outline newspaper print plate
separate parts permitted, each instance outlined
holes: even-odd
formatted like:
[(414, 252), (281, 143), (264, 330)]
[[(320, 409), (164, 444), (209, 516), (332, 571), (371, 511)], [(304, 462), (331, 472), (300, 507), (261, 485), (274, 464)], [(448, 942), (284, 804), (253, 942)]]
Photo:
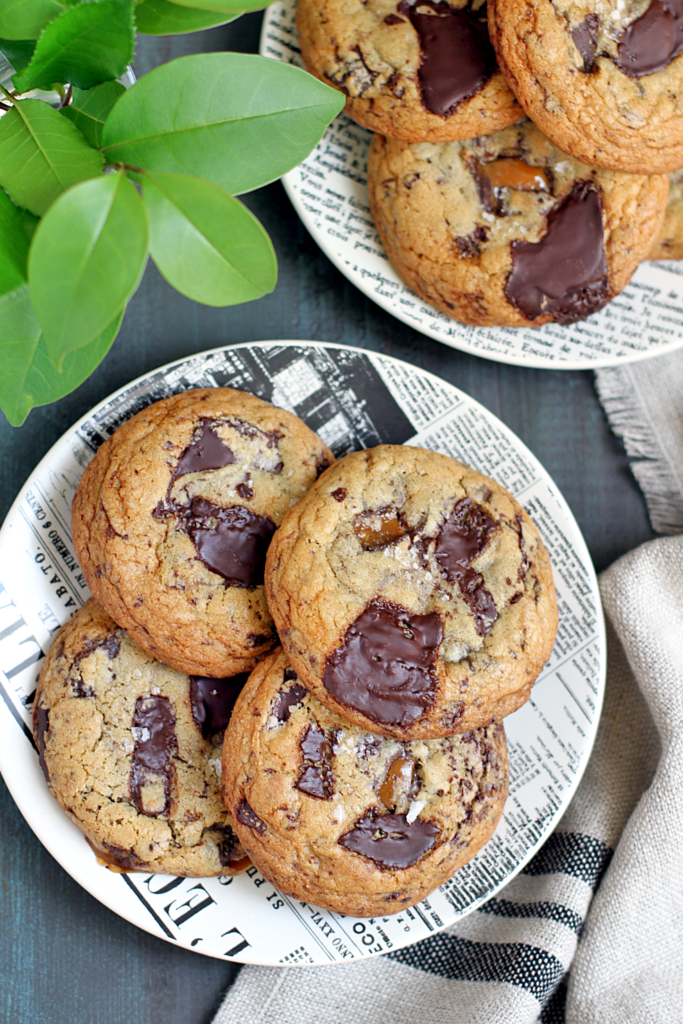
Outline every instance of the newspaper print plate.
[[(117, 914), (157, 936), (214, 957), (259, 964), (320, 964), (349, 961), (405, 946), (459, 919), (493, 895), (523, 867), (554, 827), (573, 795), (590, 753), (601, 707), (605, 673), (605, 636), (596, 578), (584, 541), (564, 499), (534, 456), (496, 417), (451, 385), (406, 363), (357, 349), (306, 342), (262, 342), (223, 348), (178, 361), (140, 378), (97, 406), (57, 442), (24, 485), (0, 532), (0, 696), (0, 770), (29, 825), (57, 861), (88, 891)], [(132, 414), (156, 400), (191, 387), (222, 385), (244, 389), (300, 415), (339, 454), (385, 442), (416, 444), (453, 455), (500, 480), (523, 503), (539, 527), (552, 558), (560, 610), (559, 636), (551, 659), (535, 685), (530, 702), (506, 721), (511, 767), (511, 786), (504, 816), (493, 839), (470, 864), (418, 906), (385, 919), (359, 920), (323, 911), (281, 895), (253, 868), (237, 878), (185, 879), (156, 875), (112, 873), (98, 865), (82, 836), (47, 792), (30, 734), (32, 701), (40, 665), (56, 630), (90, 596), (73, 552), (70, 534), (70, 502), (83, 470), (101, 442)]]
[[(513, 364), (556, 369), (585, 369), (631, 362), (683, 346), (683, 264), (671, 261), (641, 263), (625, 291), (602, 310), (583, 322), (569, 326), (549, 325), (533, 330), (500, 327), (477, 328), (459, 324), (431, 306), (404, 284), (386, 257), (370, 213), (366, 182), (367, 153), (372, 134), (342, 114), (333, 122), (309, 158), (283, 178), (283, 184), (301, 220), (323, 252), (350, 281), (385, 310), (425, 335), (448, 345), (493, 360)], [(265, 13), (259, 52), (265, 56), (301, 66), (294, 12), (296, 0), (273, 3)]]

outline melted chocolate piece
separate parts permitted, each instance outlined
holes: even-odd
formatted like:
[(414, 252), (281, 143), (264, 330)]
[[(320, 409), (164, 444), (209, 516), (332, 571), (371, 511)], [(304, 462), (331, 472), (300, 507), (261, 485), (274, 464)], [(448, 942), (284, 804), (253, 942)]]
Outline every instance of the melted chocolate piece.
[(443, 637), (443, 628), (438, 614), (416, 615), (399, 606), (375, 599), (347, 630), (343, 644), (328, 658), (324, 679), (325, 688), (342, 703), (366, 715), (374, 721), (387, 724), (406, 725), (416, 720), (432, 702), (437, 683), (433, 667), (437, 649)]
[(229, 586), (246, 587), (258, 586), (263, 583), (266, 554), (271, 539), (276, 527), (270, 517), (258, 515), (241, 506), (220, 507), (203, 498), (193, 498), (187, 513), (187, 530), (194, 544), (200, 559), (207, 568), (221, 576)]
[[(140, 812), (149, 816), (166, 815), (170, 806), (171, 771), (173, 755), (177, 750), (177, 739), (175, 731), (176, 716), (169, 699), (160, 695), (137, 698), (132, 725), (134, 730), (140, 730), (139, 735), (135, 740), (129, 784), (132, 801)], [(143, 789), (148, 783), (163, 782), (165, 800), (162, 810), (146, 809), (143, 803)]]
[(215, 679), (214, 678), (190, 676), (190, 701), (193, 718), (205, 739), (216, 733), (224, 731), (228, 724), (236, 701), (250, 673), (244, 673), (232, 677)]
[(611, 299), (603, 239), (603, 228), (600, 197), (592, 183), (584, 181), (575, 184), (570, 195), (548, 214), (546, 234), (537, 242), (516, 241), (512, 243), (512, 268), (505, 286), (505, 294), (509, 302), (530, 320), (545, 314), (551, 314), (557, 323), (568, 324), (583, 319), (604, 306)]
[(646, 12), (625, 30), (618, 43), (616, 64), (627, 76), (637, 78), (654, 73), (668, 66), (683, 51), (683, 0), (653, 0)]
[(332, 774), (328, 756), (328, 745), (326, 741), (324, 732), (314, 726), (310, 726), (300, 744), (303, 759), (299, 777), (295, 785), (300, 791), (319, 799), (331, 799), (334, 791)]
[(236, 491), (239, 496), (245, 500), (251, 500), (254, 496), (254, 491), (248, 482), (244, 482), (237, 485)]
[(264, 835), (267, 829), (266, 825), (258, 816), (251, 807), (246, 800), (242, 800), (238, 805), (236, 809), (236, 817), (241, 823), (256, 831), (259, 835)]
[[(423, 105), (431, 112), (443, 117), (449, 116), (460, 102), (471, 97), (481, 90), (497, 69), (496, 57), (489, 38), (485, 7), (476, 12), (468, 8), (453, 9), (443, 0), (417, 0), (413, 3), (403, 0), (396, 9), (408, 17), (419, 36), (422, 58), (418, 73)], [(424, 13), (426, 8), (434, 13)]]
[(450, 582), (458, 584), (462, 596), (472, 612), (477, 634), (483, 636), (489, 632), (498, 616), (492, 596), (484, 586), (483, 577), (470, 564), (488, 545), (491, 533), (499, 527), (484, 509), (474, 503), (467, 497), (458, 501), (441, 529), (436, 542), (435, 557), (444, 575)]
[(341, 503), (345, 498), (347, 493), (345, 488), (340, 487), (331, 492), (332, 496), (336, 501)]
[(316, 477), (318, 477), (329, 467), (329, 463), (326, 454), (322, 454), (317, 457), (316, 462)]
[[(288, 722), (293, 708), (300, 704), (307, 692), (305, 688), (298, 682), (286, 689), (283, 687), (279, 692), (272, 706), (272, 713), (279, 723)], [(287, 679), (286, 673), (284, 678)]]
[(172, 478), (172, 482), (184, 475), (209, 470), (221, 468), (236, 461), (234, 453), (220, 438), (215, 431), (208, 418), (202, 418), (191, 443), (182, 453)]
[(459, 570), (467, 566), (484, 551), (488, 544), (492, 533), (498, 529), (498, 524), (483, 508), (466, 497), (458, 501), (440, 531), (436, 546), (436, 559), (448, 579), (455, 583)]
[(45, 760), (45, 735), (49, 727), (49, 710), (38, 705), (35, 709), (35, 736), (38, 749), (39, 758), (39, 762), (45, 778), (48, 783), (50, 781), (48, 769)]
[(372, 859), (380, 868), (393, 869), (404, 869), (418, 862), (424, 854), (433, 848), (440, 833), (438, 827), (417, 817), (409, 826), (405, 815), (380, 815), (371, 811), (358, 821), (353, 829), (339, 838), (338, 843), (348, 850)]
[(587, 74), (594, 69), (594, 59), (597, 46), (597, 38), (600, 27), (600, 17), (596, 14), (588, 14), (584, 19), (571, 33), (572, 39), (583, 61), (582, 71)]
[(220, 833), (222, 837), (217, 843), (217, 850), (220, 862), (222, 866), (227, 867), (242, 859), (246, 856), (237, 836), (230, 826), (226, 824), (222, 826), (214, 825), (210, 831)]

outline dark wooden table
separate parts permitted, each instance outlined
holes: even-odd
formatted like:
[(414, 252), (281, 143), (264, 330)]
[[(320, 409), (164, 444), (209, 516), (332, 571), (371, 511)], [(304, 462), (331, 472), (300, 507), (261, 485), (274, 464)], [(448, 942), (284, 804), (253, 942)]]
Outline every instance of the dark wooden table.
[[(596, 396), (591, 372), (554, 372), (501, 365), (455, 351), (426, 338), (390, 317), (349, 284), (318, 249), (298, 220), (279, 182), (247, 197), (247, 203), (269, 231), (279, 259), (280, 277), (274, 294), (257, 302), (223, 310), (196, 305), (178, 296), (150, 266), (126, 316), (120, 336), (99, 370), (77, 391), (55, 405), (33, 411), (22, 429), (12, 429), (0, 413), (0, 513), (3, 518), (25, 478), (58, 437), (93, 405), (135, 377), (173, 359), (216, 346), (253, 340), (292, 338), (327, 340), (384, 352), (431, 370), (466, 391), (506, 422), (542, 461), (565, 495), (583, 531), (598, 572), (628, 550), (653, 536), (642, 499), (619, 443), (612, 436)], [(234, 966), (179, 949), (134, 928), (100, 905), (68, 876), (36, 840), (0, 781), (0, 870), (2, 915), (0, 929), (0, 1024), (206, 1024), (236, 972)], [(230, 49), (256, 53), (261, 16), (256, 13), (221, 29), (182, 37), (139, 39), (136, 66), (138, 75), (181, 54)]]

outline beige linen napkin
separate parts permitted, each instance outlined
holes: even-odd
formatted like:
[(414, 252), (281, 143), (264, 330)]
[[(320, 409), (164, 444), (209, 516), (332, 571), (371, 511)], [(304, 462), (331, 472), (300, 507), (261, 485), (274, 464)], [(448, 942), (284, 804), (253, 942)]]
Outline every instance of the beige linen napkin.
[[(652, 542), (618, 560), (600, 579), (608, 630), (608, 676), (604, 709), (593, 755), (573, 802), (550, 839), (519, 876), (494, 899), (460, 923), (409, 948), (368, 961), (329, 967), (243, 968), (214, 1018), (214, 1024), (529, 1024), (642, 1024), (683, 1020), (683, 537), (667, 537)], [(683, 354), (598, 373), (598, 389), (616, 431), (621, 434), (648, 502), (655, 528), (665, 533), (683, 529)]]

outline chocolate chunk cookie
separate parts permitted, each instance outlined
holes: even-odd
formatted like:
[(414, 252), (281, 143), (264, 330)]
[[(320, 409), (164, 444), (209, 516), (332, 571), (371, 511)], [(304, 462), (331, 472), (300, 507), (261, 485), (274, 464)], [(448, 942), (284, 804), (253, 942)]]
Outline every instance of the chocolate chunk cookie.
[(683, 168), (669, 174), (670, 189), (663, 226), (647, 258), (654, 260), (671, 259), (683, 259)]
[(364, 731), (321, 705), (301, 684), (283, 652), (277, 650), (255, 669), (238, 701), (226, 735), (223, 764), (224, 795), (242, 844), (259, 870), (278, 888), (297, 899), (347, 915), (384, 916), (417, 903), (471, 859), (493, 834), (507, 796), (508, 770), (504, 728), (498, 724), (450, 738), (401, 742)]
[(557, 607), (550, 563), (539, 534), (524, 510), (502, 486), (452, 458), (419, 448), (387, 445), (347, 455), (328, 470), (285, 518), (269, 550), (266, 574), (268, 601), (285, 650), (302, 683), (328, 708), (373, 732), (406, 740), (446, 736), (487, 725), (519, 708), (528, 698), (533, 683), (551, 653), (557, 625)]
[(464, 323), (481, 326), (500, 325), (535, 327), (552, 321), (567, 324), (589, 316), (622, 290), (660, 232), (669, 184), (665, 175), (632, 175), (586, 166), (560, 152), (531, 122), (525, 121), (483, 138), (440, 144), (409, 144), (375, 135), (371, 146), (368, 167), (368, 186), (371, 209), (388, 257), (407, 284), (442, 312)]
[(239, 873), (249, 864), (224, 805), (221, 790), (221, 746), (232, 708), (245, 679), (196, 679), (165, 666), (144, 652), (92, 598), (57, 634), (41, 671), (33, 712), (34, 734), (42, 768), (50, 790), (78, 827), (99, 859), (116, 870), (157, 872), (196, 877)]
[(263, 586), (265, 555), (273, 533), (287, 511), (334, 458), (328, 448), (299, 418), (248, 394), (227, 388), (191, 390), (156, 403), (138, 413), (101, 446), (81, 480), (72, 507), (73, 539), (89, 588), (112, 616), (148, 652), (179, 670), (209, 677), (223, 677), (250, 670), (261, 655), (277, 641)]
[(441, 142), (489, 133), (519, 119), (523, 114), (497, 65), (496, 56), (488, 36), (486, 0), (342, 0), (298, 0), (296, 18), (303, 61), (308, 71), (347, 94), (346, 112), (362, 126), (400, 140)]
[(488, 6), (490, 31), (501, 68), (525, 112), (560, 149), (589, 164), (637, 173), (662, 173), (683, 165), (683, 2), (677, 0), (492, 0)]

